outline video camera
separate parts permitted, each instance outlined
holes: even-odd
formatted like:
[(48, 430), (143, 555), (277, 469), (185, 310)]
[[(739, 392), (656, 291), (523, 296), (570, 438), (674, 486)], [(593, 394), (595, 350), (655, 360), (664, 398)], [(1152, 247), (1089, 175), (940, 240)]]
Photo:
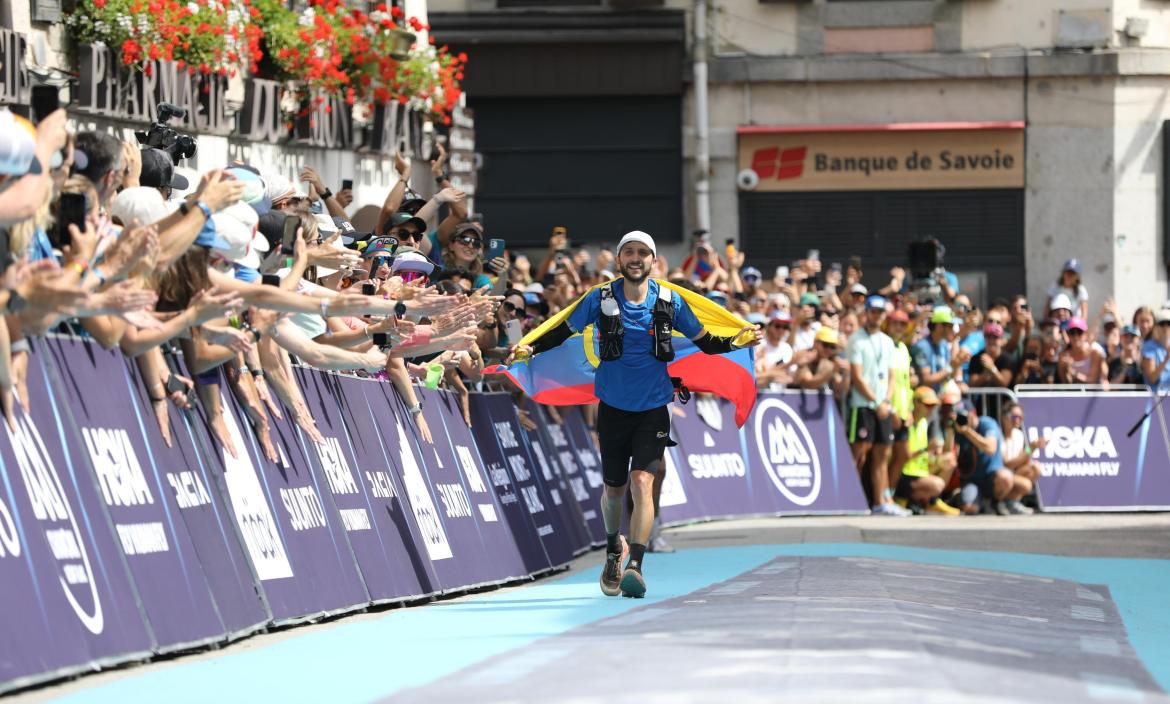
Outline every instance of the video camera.
[(186, 118), (187, 110), (181, 107), (164, 102), (157, 105), (158, 120), (152, 124), (147, 132), (136, 131), (135, 135), (139, 143), (148, 148), (156, 148), (168, 153), (176, 167), (184, 159), (193, 157), (197, 149), (197, 144), (194, 137), (179, 132), (167, 123), (173, 118)]
[(939, 301), (942, 297), (938, 277), (945, 273), (944, 264), (945, 248), (937, 238), (927, 238), (909, 243), (908, 259), (912, 290), (915, 292), (920, 303), (931, 303)]

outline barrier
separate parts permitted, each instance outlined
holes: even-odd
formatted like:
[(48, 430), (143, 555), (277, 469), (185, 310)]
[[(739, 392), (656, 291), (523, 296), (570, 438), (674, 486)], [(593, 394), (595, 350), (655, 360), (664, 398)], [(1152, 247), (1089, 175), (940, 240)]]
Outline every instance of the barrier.
[(753, 515), (790, 515), (868, 513), (836, 406), (831, 395), (821, 391), (761, 392), (751, 416), (742, 429), (735, 427), (733, 405), (720, 399), (700, 398), (689, 405), (673, 407), (672, 437), (678, 444), (667, 455), (667, 474), (661, 501), (661, 518), (666, 525), (700, 520)]
[[(203, 412), (169, 411), (172, 446), (166, 446), (132, 361), (75, 338), (50, 338), (32, 343), (27, 410), (18, 408), (16, 428), (0, 434), (0, 578), (5, 586), (0, 612), (7, 626), (0, 635), (0, 691), (170, 651), (224, 642), (267, 627), (524, 578), (563, 566), (575, 555), (605, 541), (598, 500), (602, 491), (600, 457), (580, 408), (531, 408), (534, 427), (522, 427), (513, 401), (505, 394), (471, 394), (469, 428), (453, 393), (418, 389), (432, 441), (425, 440), (390, 384), (304, 369), (294, 371), (325, 441), (314, 444), (289, 418), (269, 420), (278, 461), (267, 460), (228, 384), (221, 383), (222, 422), (236, 454), (219, 445)], [(742, 432), (734, 427), (731, 404), (707, 401), (676, 409), (675, 434), (682, 444), (670, 453), (663, 516), (667, 522), (758, 514), (864, 511), (863, 500), (849, 464), (839, 419), (826, 396), (793, 393), (762, 395), (757, 413)]]
[(1029, 438), (1046, 437), (1049, 443), (1037, 458), (1041, 466), (1040, 494), (1046, 510), (1164, 510), (1170, 507), (1170, 439), (1164, 409), (1160, 406), (1131, 438), (1125, 434), (1156, 400), (1149, 391), (1137, 392), (1035, 391), (1020, 389), (1019, 401), (1024, 409)]

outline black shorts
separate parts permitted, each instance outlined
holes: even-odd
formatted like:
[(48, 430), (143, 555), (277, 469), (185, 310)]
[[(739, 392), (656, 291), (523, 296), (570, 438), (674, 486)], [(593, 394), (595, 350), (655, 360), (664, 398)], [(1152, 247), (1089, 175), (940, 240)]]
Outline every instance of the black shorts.
[(888, 415), (883, 421), (879, 419), (875, 410), (867, 407), (853, 407), (850, 412), (849, 431), (848, 437), (850, 443), (866, 442), (878, 445), (890, 445), (894, 439), (892, 415)]
[(893, 442), (907, 442), (909, 438), (909, 422), (903, 421), (902, 425), (894, 431), (893, 438)]
[(620, 487), (626, 484), (632, 461), (632, 468), (656, 472), (660, 467), (665, 448), (670, 444), (670, 424), (669, 409), (665, 406), (641, 412), (626, 411), (609, 406), (602, 402), (598, 407), (597, 424), (604, 483), (610, 486)]

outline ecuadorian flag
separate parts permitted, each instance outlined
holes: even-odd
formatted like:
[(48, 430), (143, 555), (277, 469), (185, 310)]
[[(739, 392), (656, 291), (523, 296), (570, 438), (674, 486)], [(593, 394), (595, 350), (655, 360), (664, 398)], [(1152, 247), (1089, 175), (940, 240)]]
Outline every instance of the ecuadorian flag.
[[(600, 363), (597, 336), (591, 324), (555, 348), (509, 365), (495, 365), (484, 370), (484, 374), (505, 374), (536, 402), (551, 405), (577, 405), (597, 402), (594, 392), (594, 371)], [(700, 351), (691, 341), (676, 331), (674, 338), (675, 360), (666, 367), (670, 376), (679, 377), (692, 392), (710, 392), (730, 401), (736, 405), (736, 424), (742, 428), (756, 401), (756, 386), (754, 374), (754, 348), (750, 347), (722, 355), (708, 355)], [(735, 336), (750, 324), (699, 294), (661, 280), (656, 280), (659, 286), (668, 288), (687, 302), (699, 321), (711, 335)], [(528, 346), (565, 321), (582, 299), (580, 298), (526, 335), (520, 342)]]

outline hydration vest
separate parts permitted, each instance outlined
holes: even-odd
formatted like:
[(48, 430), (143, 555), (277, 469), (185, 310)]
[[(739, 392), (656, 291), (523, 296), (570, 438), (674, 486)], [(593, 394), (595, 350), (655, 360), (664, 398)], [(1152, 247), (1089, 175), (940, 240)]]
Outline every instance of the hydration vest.
[[(624, 327), (621, 320), (621, 310), (613, 291), (613, 281), (599, 289), (601, 300), (599, 321), (597, 325), (599, 336), (600, 360), (605, 361), (615, 361), (621, 357), (624, 347)], [(651, 333), (654, 337), (653, 355), (659, 362), (672, 362), (675, 357), (672, 339), (674, 310), (672, 303), (672, 290), (660, 284), (658, 296), (652, 310), (652, 328)]]

